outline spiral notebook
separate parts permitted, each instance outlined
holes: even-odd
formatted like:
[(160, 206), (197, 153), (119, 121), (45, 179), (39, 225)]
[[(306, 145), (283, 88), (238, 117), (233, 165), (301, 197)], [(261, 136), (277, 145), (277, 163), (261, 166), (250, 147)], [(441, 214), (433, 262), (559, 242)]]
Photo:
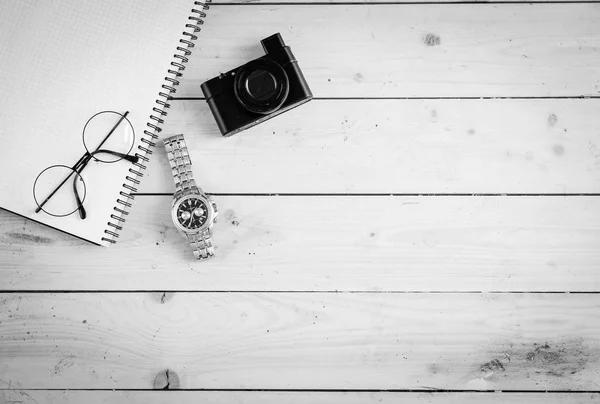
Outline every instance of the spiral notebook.
[(47, 225), (99, 245), (115, 243), (124, 226), (138, 186), (143, 176), (172, 97), (196, 41), (208, 7), (205, 2), (186, 0), (168, 1), (154, 0), (54, 1), (0, 0), (0, 184), (0, 208)]

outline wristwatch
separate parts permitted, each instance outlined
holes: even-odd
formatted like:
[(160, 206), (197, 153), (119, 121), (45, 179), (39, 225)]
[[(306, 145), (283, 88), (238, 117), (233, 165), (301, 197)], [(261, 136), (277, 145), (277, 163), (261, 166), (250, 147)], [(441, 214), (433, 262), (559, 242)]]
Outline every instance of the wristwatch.
[(201, 260), (212, 258), (214, 254), (214, 247), (212, 241), (212, 227), (216, 220), (218, 213), (217, 204), (195, 184), (191, 169), (191, 162), (186, 144), (183, 135), (176, 135), (164, 139), (164, 144), (175, 181), (175, 190), (171, 212), (172, 219), (175, 226), (182, 235), (186, 237), (192, 248), (196, 259)]

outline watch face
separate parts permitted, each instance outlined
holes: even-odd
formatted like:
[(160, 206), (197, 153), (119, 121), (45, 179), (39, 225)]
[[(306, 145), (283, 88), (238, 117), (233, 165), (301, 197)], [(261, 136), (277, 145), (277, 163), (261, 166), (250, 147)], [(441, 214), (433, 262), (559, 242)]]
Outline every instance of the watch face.
[(187, 230), (196, 230), (203, 226), (207, 222), (209, 213), (207, 205), (203, 200), (193, 197), (183, 200), (176, 208), (176, 219), (183, 228)]

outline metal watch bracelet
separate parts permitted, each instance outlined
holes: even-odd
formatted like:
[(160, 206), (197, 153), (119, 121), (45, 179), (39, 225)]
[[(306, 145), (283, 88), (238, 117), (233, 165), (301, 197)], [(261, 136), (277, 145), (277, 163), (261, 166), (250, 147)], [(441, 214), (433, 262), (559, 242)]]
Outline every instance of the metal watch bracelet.
[[(175, 198), (179, 198), (185, 193), (189, 192), (194, 193), (201, 193), (195, 182), (191, 168), (191, 162), (184, 137), (180, 134), (169, 137), (164, 139), (164, 144), (172, 171), (173, 176), (175, 183)], [(211, 258), (215, 255), (212, 239), (211, 229), (207, 229), (202, 232), (197, 234), (185, 234), (186, 237), (193, 250), (194, 255), (196, 259), (206, 259)]]
[(164, 139), (164, 143), (175, 183), (175, 197), (180, 196), (184, 191), (191, 190), (199, 192), (195, 182), (191, 168), (191, 162), (186, 144), (183, 135), (177, 135)]

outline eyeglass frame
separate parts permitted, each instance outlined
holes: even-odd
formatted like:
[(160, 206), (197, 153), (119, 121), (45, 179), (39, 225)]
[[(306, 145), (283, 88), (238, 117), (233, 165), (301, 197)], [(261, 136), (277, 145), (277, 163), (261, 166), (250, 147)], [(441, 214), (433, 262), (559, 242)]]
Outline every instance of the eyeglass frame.
[[(100, 148), (108, 139), (122, 122), (127, 119), (128, 111), (123, 114), (118, 114), (120, 118), (93, 152), (90, 152), (84, 144), (86, 151), (82, 157), (70, 168), (71, 172), (67, 176), (50, 194), (41, 204), (37, 202), (34, 189), (34, 199), (38, 205), (34, 213), (38, 213), (43, 210), (43, 207), (70, 178), (74, 173), (78, 175), (73, 180), (73, 189), (77, 205), (76, 210), (66, 215), (62, 215), (61, 217), (68, 216), (78, 210), (81, 219), (83, 220), (87, 217), (87, 213), (77, 190), (77, 177), (81, 178), (81, 174), (87, 165), (94, 157), (94, 155), (102, 153), (109, 154), (119, 157), (120, 159), (124, 159), (133, 163), (137, 163), (139, 159), (137, 155), (131, 155)], [(101, 113), (103, 112), (94, 115), (91, 119)], [(51, 214), (44, 210), (45, 213)], [(64, 166), (62, 166), (68, 168), (70, 167)], [(110, 111), (102, 111), (106, 112)]]

